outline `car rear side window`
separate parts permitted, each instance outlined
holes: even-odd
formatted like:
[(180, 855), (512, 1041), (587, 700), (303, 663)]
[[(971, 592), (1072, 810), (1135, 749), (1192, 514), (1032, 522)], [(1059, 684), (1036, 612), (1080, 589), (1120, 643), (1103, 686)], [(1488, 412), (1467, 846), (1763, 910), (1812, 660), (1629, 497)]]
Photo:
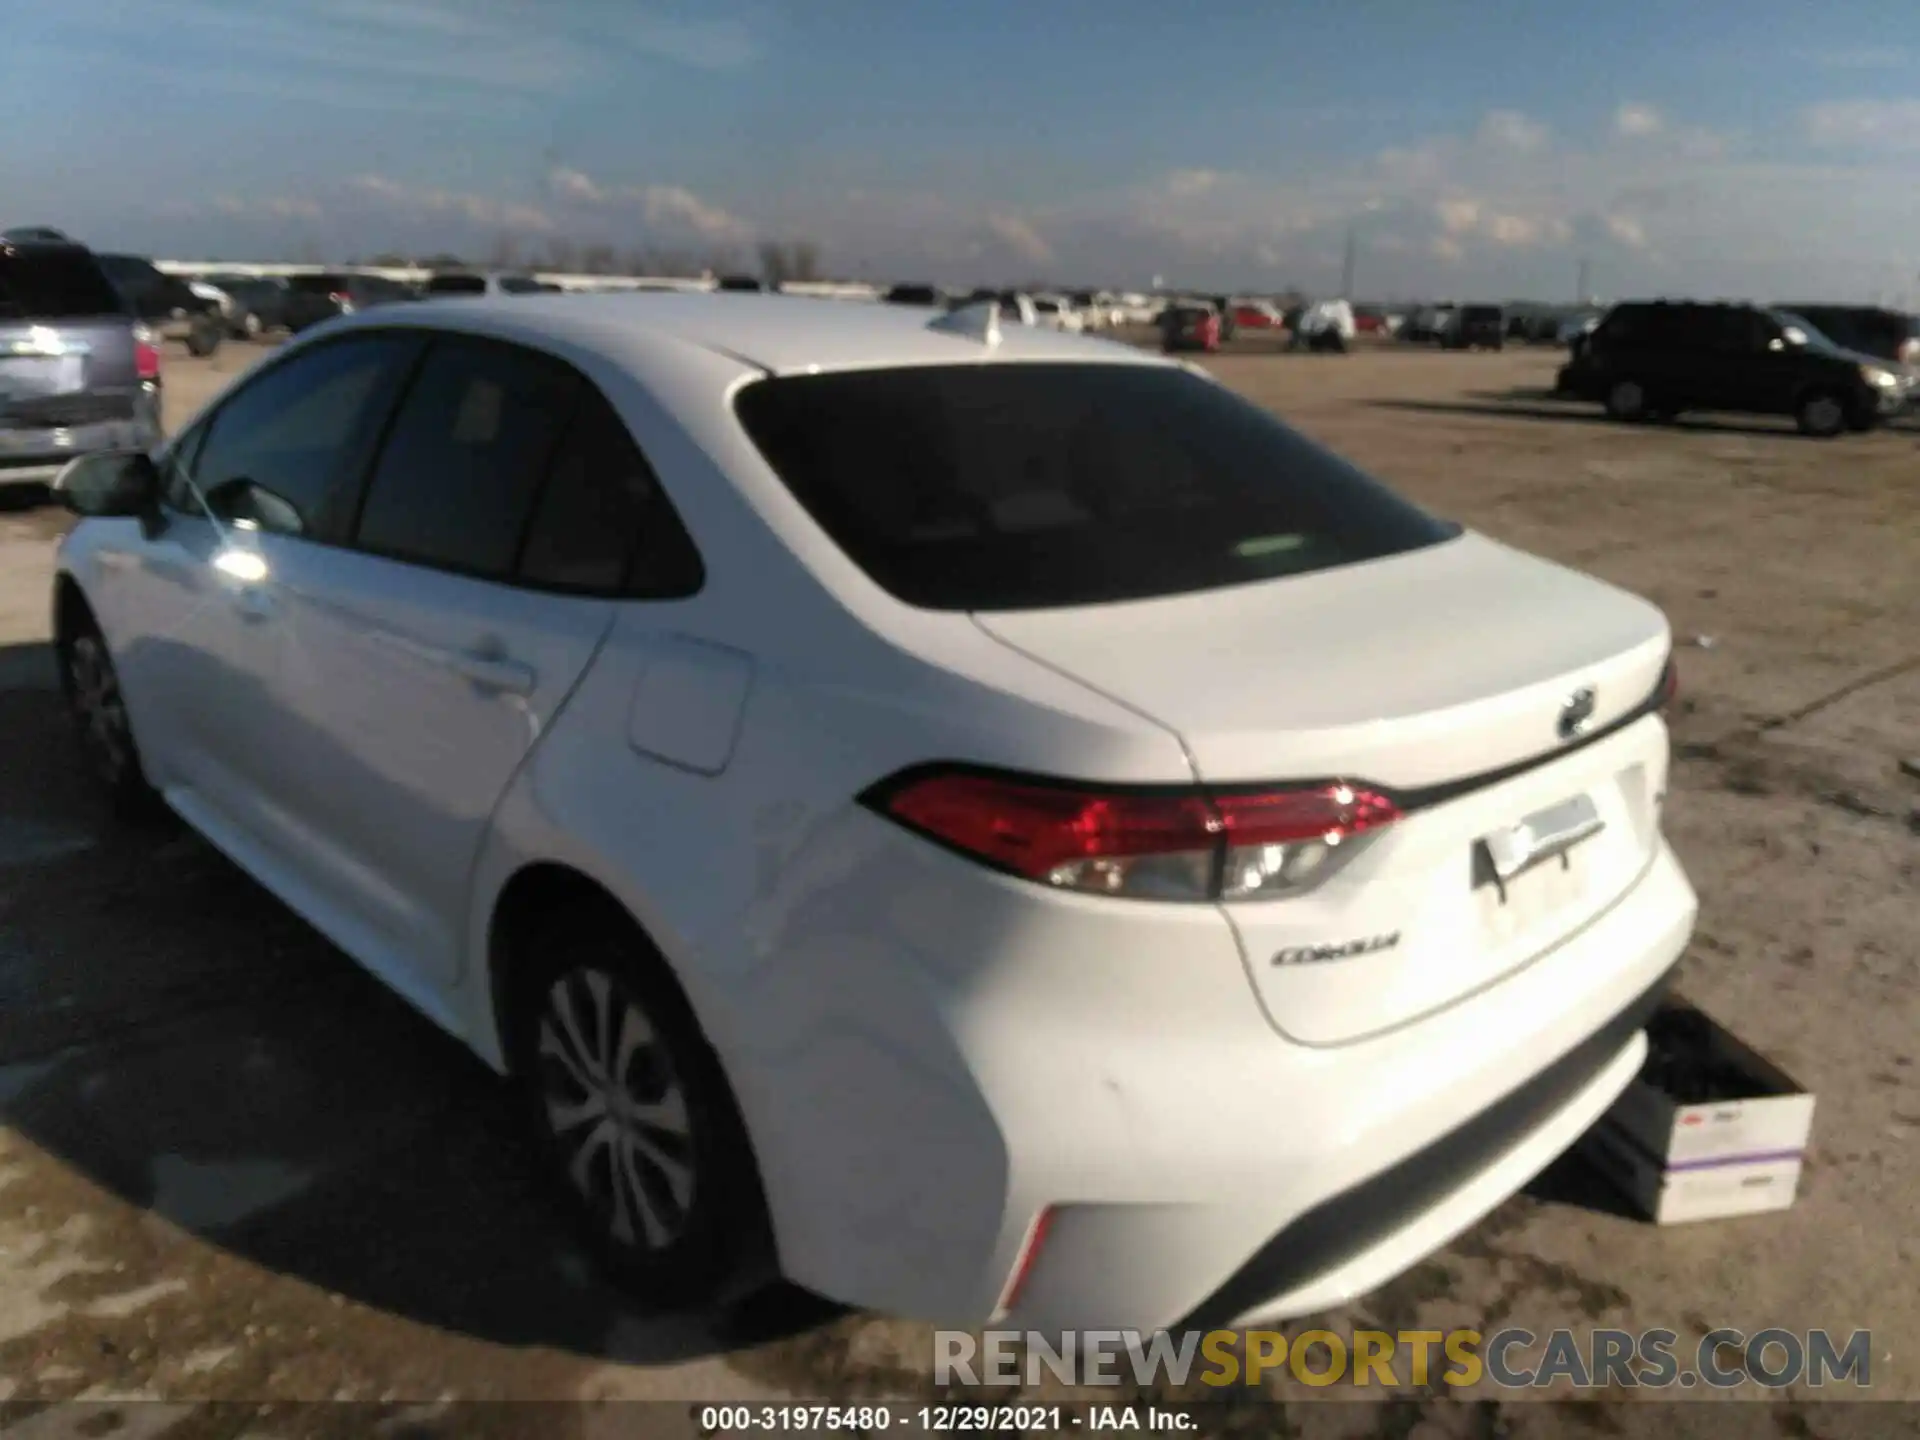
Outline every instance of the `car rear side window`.
[(822, 529), (878, 584), (907, 603), (930, 609), (987, 611), (1081, 605), (1198, 591), (1333, 568), (1432, 545), (1460, 533), (1220, 385), (1175, 367), (1110, 363), (945, 366), (768, 379), (743, 388), (735, 403), (740, 422), (771, 466)]
[(437, 340), (426, 358), (393, 423), (367, 490), (355, 538), (360, 548), (391, 557), (492, 578), (509, 578), (539, 487), (579, 399), (583, 381), (563, 362), (514, 345), (461, 338)]
[(0, 245), (0, 319), (58, 320), (123, 314), (128, 306), (90, 253), (78, 247), (16, 248)]
[(698, 555), (630, 432), (602, 395), (588, 387), (556, 456), (529, 525), (517, 575), (525, 582), (544, 588), (656, 598), (682, 597), (697, 592), (703, 576)]
[[(253, 523), (265, 530), (337, 542), (350, 520), (352, 487), (397, 383), (421, 345), (419, 336), (375, 334), (342, 339), (295, 354), (246, 384), (214, 412), (191, 466), (195, 485), (219, 518)], [(191, 498), (174, 493), (175, 504)]]

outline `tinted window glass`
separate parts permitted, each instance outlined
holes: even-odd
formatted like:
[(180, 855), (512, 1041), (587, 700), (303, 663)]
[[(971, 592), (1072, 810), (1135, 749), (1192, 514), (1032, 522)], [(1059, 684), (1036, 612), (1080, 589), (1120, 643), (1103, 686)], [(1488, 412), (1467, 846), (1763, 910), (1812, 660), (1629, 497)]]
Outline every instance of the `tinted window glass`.
[(357, 478), (375, 427), (384, 416), (398, 380), (421, 342), (413, 336), (369, 335), (324, 345), (294, 356), (249, 383), (215, 412), (193, 466), (194, 481), (219, 516), (255, 522), (263, 529), (337, 541), (346, 529), (353, 481)]
[(702, 579), (696, 553), (627, 428), (603, 397), (589, 388), (560, 448), (534, 513), (518, 573), (522, 579), (541, 586), (606, 593), (617, 591), (660, 597), (692, 594)]
[(1218, 384), (1171, 367), (1124, 364), (1064, 365), (1019, 364), (878, 371), (766, 380), (745, 388), (736, 400), (739, 419), (772, 466), (825, 531), (882, 586), (909, 603), (931, 608), (992, 610), (1074, 605), (1195, 591), (1330, 568), (1430, 545), (1458, 533)]
[(540, 483), (574, 410), (581, 381), (561, 362), (518, 347), (465, 340), (440, 340), (429, 353), (396, 418), (365, 498), (356, 538), (360, 546), (379, 553), (486, 576), (509, 576)]
[(127, 306), (89, 252), (80, 248), (10, 248), (0, 245), (0, 319), (64, 319), (124, 313)]
[(521, 276), (505, 276), (498, 281), (498, 287), (502, 292), (510, 294), (522, 294), (539, 293), (558, 288), (545, 285), (536, 280)]
[(294, 293), (324, 295), (344, 290), (346, 286), (345, 278), (336, 274), (307, 274), (288, 277), (286, 284)]
[(484, 294), (487, 288), (485, 278), (477, 275), (446, 274), (431, 276), (426, 285), (427, 292), (438, 294)]

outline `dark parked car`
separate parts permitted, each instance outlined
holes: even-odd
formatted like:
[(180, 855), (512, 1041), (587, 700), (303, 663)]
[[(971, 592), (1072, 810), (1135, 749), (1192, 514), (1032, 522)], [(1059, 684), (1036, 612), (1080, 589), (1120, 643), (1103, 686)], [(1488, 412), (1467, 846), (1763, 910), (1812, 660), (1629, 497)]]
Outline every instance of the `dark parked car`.
[(1878, 358), (1841, 348), (1786, 313), (1747, 304), (1662, 302), (1630, 302), (1615, 306), (1560, 373), (1558, 387), (1563, 394), (1604, 402), (1609, 414), (1620, 420), (1669, 419), (1687, 410), (1702, 410), (1791, 416), (1803, 433), (1827, 438), (1848, 429), (1865, 430), (1905, 408), (1911, 388), (1905, 377)]
[(288, 293), (285, 282), (276, 278), (232, 275), (212, 275), (208, 280), (231, 298), (233, 308), (227, 318), (229, 333), (236, 338), (255, 339), (285, 327)]
[(1179, 302), (1167, 307), (1160, 316), (1163, 350), (1169, 353), (1189, 350), (1216, 351), (1223, 339), (1220, 315), (1210, 304), (1202, 302)]
[(86, 247), (68, 242), (0, 242), (0, 484), (49, 481), (59, 466), (80, 453), (151, 447), (160, 437), (159, 355), (121, 294)]
[(723, 275), (717, 279), (715, 287), (720, 292), (757, 293), (766, 291), (769, 287), (760, 279), (750, 275)]
[(181, 341), (192, 355), (202, 357), (214, 354), (225, 335), (225, 323), (216, 302), (197, 296), (184, 279), (163, 273), (148, 259), (124, 254), (99, 254), (95, 257), (106, 276), (124, 298), (132, 313), (162, 339)]
[(1503, 350), (1506, 336), (1506, 322), (1503, 308), (1496, 305), (1466, 305), (1454, 313), (1439, 337), (1442, 348), (1454, 350), (1486, 349)]
[(377, 305), (416, 300), (419, 294), (409, 287), (378, 276), (339, 272), (327, 272), (290, 276), (287, 283), (286, 323), (290, 332), (297, 333), (339, 315), (354, 313)]
[(1782, 303), (1774, 308), (1802, 317), (1830, 340), (1841, 347), (1906, 366), (1920, 364), (1920, 318), (1900, 311), (1877, 307), (1820, 304)]
[(518, 295), (542, 293), (559, 293), (560, 287), (525, 274), (493, 272), (444, 271), (431, 275), (421, 288), (424, 299), (442, 296), (472, 296), (494, 294)]
[(937, 287), (924, 284), (896, 284), (886, 291), (882, 297), (883, 303), (921, 307), (943, 307), (950, 303), (945, 293)]

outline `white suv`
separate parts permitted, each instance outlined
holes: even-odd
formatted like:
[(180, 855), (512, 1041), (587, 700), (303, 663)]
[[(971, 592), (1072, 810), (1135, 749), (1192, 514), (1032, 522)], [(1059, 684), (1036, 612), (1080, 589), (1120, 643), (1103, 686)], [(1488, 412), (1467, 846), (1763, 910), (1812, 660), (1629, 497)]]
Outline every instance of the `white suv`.
[(1644, 601), (1431, 517), (1212, 380), (1140, 350), (998, 322), (990, 305), (951, 314), (728, 294), (516, 297), (358, 314), (286, 346), (157, 454), (75, 461), (59, 490), (83, 518), (59, 550), (56, 639), (79, 727), (103, 781), (130, 808), (154, 794), (427, 1016), (518, 1082), (562, 1193), (620, 1274), (657, 1298), (708, 1293), (762, 1248), (801, 1284), (858, 1305), (959, 1322), (1157, 1327), (1317, 1312), (1380, 1283), (1471, 1224), (1579, 1136), (1642, 1064), (1641, 1019), (1688, 939), (1696, 902), (1659, 829), (1667, 766), (1668, 625)]

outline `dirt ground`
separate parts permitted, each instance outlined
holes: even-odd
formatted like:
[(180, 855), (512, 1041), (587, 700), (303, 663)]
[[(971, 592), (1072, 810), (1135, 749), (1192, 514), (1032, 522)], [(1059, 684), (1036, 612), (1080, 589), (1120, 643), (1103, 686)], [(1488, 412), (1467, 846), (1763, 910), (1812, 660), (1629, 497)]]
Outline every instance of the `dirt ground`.
[[(46, 510), (0, 515), (0, 1403), (24, 1433), (88, 1433), (76, 1410), (34, 1412), (33, 1402), (79, 1397), (178, 1401), (127, 1412), (117, 1433), (240, 1433), (201, 1401), (361, 1400), (383, 1409), (279, 1408), (255, 1423), (282, 1436), (458, 1416), (458, 1433), (558, 1433), (552, 1413), (446, 1410), (461, 1400), (655, 1397), (691, 1402), (770, 1396), (933, 1398), (928, 1332), (781, 1292), (720, 1315), (649, 1316), (600, 1286), (551, 1228), (515, 1157), (495, 1086), (477, 1066), (190, 835), (116, 831), (92, 807), (60, 728), (47, 651), (46, 585), (59, 518)], [(1715, 420), (1626, 428), (1540, 398), (1558, 357), (1544, 350), (1461, 356), (1381, 351), (1330, 358), (1247, 352), (1209, 361), (1222, 377), (1437, 511), (1645, 594), (1665, 607), (1684, 646), (1670, 832), (1704, 900), (1681, 986), (1818, 1094), (1813, 1150), (1796, 1207), (1781, 1215), (1662, 1229), (1630, 1217), (1577, 1162), (1565, 1162), (1431, 1261), (1329, 1322), (1399, 1328), (1669, 1327), (1687, 1343), (1715, 1327), (1872, 1330), (1875, 1396), (1920, 1399), (1920, 1069), (1920, 1008), (1911, 973), (1920, 927), (1920, 783), (1899, 773), (1901, 756), (1920, 758), (1920, 430), (1812, 443), (1774, 424)], [(176, 425), (252, 357), (234, 346), (211, 363), (173, 360), (167, 401)], [(1495, 1433), (1419, 1396), (1379, 1433)], [(1799, 1388), (1776, 1400), (1779, 1434), (1813, 1434), (1822, 1393)], [(1619, 1395), (1584, 1413), (1601, 1433), (1634, 1430)], [(692, 1433), (685, 1405), (654, 1415), (663, 1433)]]

